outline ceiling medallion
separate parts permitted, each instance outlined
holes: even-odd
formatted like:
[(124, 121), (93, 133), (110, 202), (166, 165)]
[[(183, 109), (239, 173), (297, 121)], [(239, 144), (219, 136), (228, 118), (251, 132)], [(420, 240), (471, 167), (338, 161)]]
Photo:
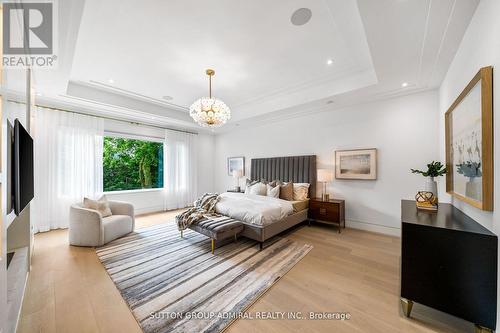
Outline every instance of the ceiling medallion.
[(231, 114), (229, 107), (222, 101), (213, 97), (212, 96), (212, 89), (211, 84), (215, 71), (207, 68), (206, 73), (209, 77), (209, 97), (203, 97), (195, 101), (190, 107), (190, 115), (200, 126), (212, 128), (223, 126), (230, 118)]

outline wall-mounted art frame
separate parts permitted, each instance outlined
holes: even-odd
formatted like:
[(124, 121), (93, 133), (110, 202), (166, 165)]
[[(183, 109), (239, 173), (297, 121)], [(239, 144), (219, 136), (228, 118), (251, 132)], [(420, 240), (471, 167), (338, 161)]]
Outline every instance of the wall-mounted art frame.
[(335, 178), (338, 179), (365, 180), (377, 180), (377, 149), (373, 148), (368, 149), (344, 150), (335, 151)]
[(473, 78), (446, 112), (445, 117), (445, 136), (447, 173), (446, 178), (446, 190), (454, 197), (482, 210), (493, 211), (493, 91), (492, 87), (493, 77), (493, 67), (483, 67)]
[(243, 157), (228, 157), (227, 160), (227, 167), (228, 175), (231, 176), (234, 170), (241, 171), (241, 176), (245, 176), (245, 158)]

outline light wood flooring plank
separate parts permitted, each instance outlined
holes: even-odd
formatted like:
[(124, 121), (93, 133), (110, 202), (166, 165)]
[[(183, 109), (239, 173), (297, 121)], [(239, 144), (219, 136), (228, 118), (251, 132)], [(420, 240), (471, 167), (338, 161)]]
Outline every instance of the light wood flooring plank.
[[(238, 320), (226, 332), (236, 333), (243, 332), (384, 332), (473, 332), (473, 325), (456, 318), (417, 304), (414, 307), (412, 319), (407, 319), (402, 315), (399, 302), (399, 278), (400, 242), (398, 238), (347, 228), (340, 234), (331, 226), (315, 225), (300, 227), (285, 236), (291, 239), (314, 245), (314, 249), (252, 306), (248, 311), (254, 313), (258, 311), (300, 311), (306, 314), (310, 312), (349, 312), (352, 319), (343, 321), (311, 320)], [(98, 259), (93, 248), (69, 247), (67, 230), (57, 230), (35, 235), (35, 251), (19, 325), (18, 332), (134, 332), (141, 331), (129, 309)], [(136, 228), (144, 227), (172, 221), (178, 211), (144, 215), (137, 217)]]

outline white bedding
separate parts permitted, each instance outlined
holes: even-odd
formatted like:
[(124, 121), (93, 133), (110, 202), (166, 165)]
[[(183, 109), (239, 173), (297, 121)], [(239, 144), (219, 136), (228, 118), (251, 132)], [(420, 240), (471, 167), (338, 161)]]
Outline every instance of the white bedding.
[(264, 226), (282, 219), (292, 214), (293, 212), (293, 206), (291, 202), (277, 198), (265, 196), (248, 194), (234, 193), (224, 193), (220, 195), (220, 199), (215, 208), (217, 213), (245, 222)]

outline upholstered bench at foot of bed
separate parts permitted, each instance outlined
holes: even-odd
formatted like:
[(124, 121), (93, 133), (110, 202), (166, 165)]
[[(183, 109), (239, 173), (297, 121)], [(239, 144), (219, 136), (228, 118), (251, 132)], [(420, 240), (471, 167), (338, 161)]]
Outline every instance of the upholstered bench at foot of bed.
[[(189, 226), (189, 228), (199, 233), (211, 238), (212, 248), (212, 253), (214, 253), (216, 240), (218, 242), (231, 238), (237, 239), (238, 234), (242, 232), (244, 227), (243, 223), (238, 220), (223, 216), (221, 217), (205, 218)], [(182, 236), (182, 230), (181, 232), (181, 238)]]

